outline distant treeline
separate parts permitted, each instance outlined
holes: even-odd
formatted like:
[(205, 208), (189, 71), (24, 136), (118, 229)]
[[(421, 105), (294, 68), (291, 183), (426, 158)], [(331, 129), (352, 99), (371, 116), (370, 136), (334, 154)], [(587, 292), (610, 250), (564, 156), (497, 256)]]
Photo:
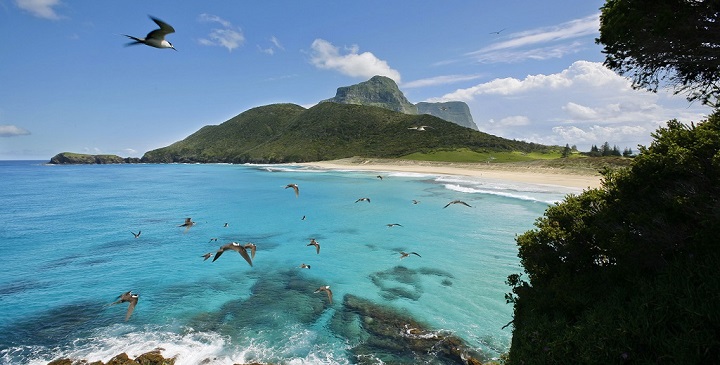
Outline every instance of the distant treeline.
[[(609, 142), (606, 141), (599, 149), (596, 145), (592, 145), (589, 152), (579, 152), (583, 155), (591, 157), (619, 156), (626, 157), (634, 157), (634, 154), (631, 148), (626, 147), (622, 153), (616, 145), (610, 146)], [(566, 144), (562, 153), (562, 158), (569, 157), (573, 152), (577, 152), (577, 146), (573, 145), (572, 147)]]

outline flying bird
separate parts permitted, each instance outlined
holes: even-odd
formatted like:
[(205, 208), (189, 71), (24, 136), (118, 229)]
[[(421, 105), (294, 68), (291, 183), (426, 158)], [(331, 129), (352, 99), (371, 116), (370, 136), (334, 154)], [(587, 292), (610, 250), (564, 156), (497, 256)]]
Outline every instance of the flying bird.
[(389, 228), (392, 228), (394, 226), (398, 226), (402, 227), (402, 225), (397, 223), (390, 223), (392, 224), (387, 224), (385, 225)]
[(293, 189), (295, 192), (296, 197), (300, 196), (299, 195), (299, 186), (296, 184), (292, 183), (285, 185), (285, 189), (289, 188), (293, 188)]
[(383, 176), (379, 175), (378, 175), (375, 177), (381, 180), (383, 180)]
[(325, 291), (327, 294), (330, 304), (332, 304), (332, 291), (330, 290), (330, 286), (329, 286), (325, 285), (327, 286), (322, 286), (315, 290), (314, 293), (319, 293), (317, 292)]
[(507, 28), (504, 28), (498, 31), (494, 31), (489, 33), (490, 34), (496, 34), (498, 35)]
[(250, 254), (253, 260), (256, 252), (256, 246), (254, 243), (248, 242), (243, 246), (246, 250), (249, 249), (250, 249), (251, 253)]
[(364, 197), (362, 198), (360, 198), (355, 201), (355, 203), (363, 201), (368, 201), (366, 202), (370, 203), (370, 198)]
[(418, 253), (414, 252), (411, 252), (409, 253), (401, 251), (400, 253), (401, 257), (400, 258), (402, 259), (407, 257), (412, 254), (419, 256), (417, 257), (421, 257)]
[(320, 243), (313, 238), (309, 241), (311, 242), (305, 246), (315, 246), (316, 248), (316, 253), (319, 254), (320, 250)]
[(414, 199), (412, 200), (413, 204), (417, 204), (421, 202), (419, 201)]
[(192, 221), (191, 218), (185, 218), (185, 222), (177, 227), (186, 227), (185, 232), (187, 232), (194, 224), (195, 226), (195, 222)]
[(156, 48), (170, 48), (177, 51), (171, 43), (165, 40), (165, 36), (175, 32), (174, 28), (168, 24), (154, 17), (150, 16), (150, 19), (154, 21), (160, 28), (152, 31), (147, 34), (145, 38), (140, 38), (128, 35), (123, 35), (133, 40), (134, 41), (127, 44), (128, 45), (144, 44)]
[(204, 262), (205, 261), (210, 258), (213, 254), (213, 252), (209, 252), (201, 256), (202, 257), (204, 258)]
[(299, 268), (303, 269), (307, 268), (305, 269), (310, 269), (311, 267), (311, 266), (304, 263), (302, 263), (299, 267)]
[(248, 254), (245, 246), (240, 244), (236, 242), (232, 242), (227, 244), (220, 247), (212, 261), (213, 262), (217, 260), (224, 252), (230, 250), (238, 252), (248, 263), (251, 267), (253, 266), (251, 257)]
[(209, 242), (216, 242), (218, 239), (219, 238), (210, 238)]
[(446, 208), (450, 205), (455, 204), (460, 204), (464, 205), (468, 207), (472, 207), (471, 206), (463, 201), (459, 200), (455, 200), (450, 202), (445, 206), (442, 208)]
[(131, 232), (136, 239), (140, 237), (141, 232), (140, 230), (137, 234), (131, 231)]
[(406, 128), (408, 129), (420, 131), (425, 131), (427, 127), (428, 128), (434, 128), (430, 126), (426, 126), (422, 125), (424, 126), (418, 126)]
[(132, 291), (128, 291), (120, 295), (115, 302), (111, 303), (111, 305), (120, 304), (120, 303), (129, 302), (129, 305), (126, 313), (125, 320), (126, 321), (129, 319), (134, 309), (137, 304), (139, 298), (139, 294), (132, 293)]
[(230, 225), (226, 222), (226, 224), (225, 222), (223, 227), (226, 228)]

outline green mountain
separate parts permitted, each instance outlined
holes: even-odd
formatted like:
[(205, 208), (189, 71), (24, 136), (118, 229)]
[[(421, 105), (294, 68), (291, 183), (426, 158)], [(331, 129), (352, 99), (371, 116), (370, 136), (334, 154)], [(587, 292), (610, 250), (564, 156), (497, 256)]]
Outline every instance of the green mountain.
[(413, 104), (409, 102), (393, 80), (384, 76), (374, 76), (370, 80), (353, 85), (338, 88), (335, 97), (321, 102), (331, 102), (345, 104), (350, 104), (374, 106), (380, 107), (399, 112), (409, 114), (418, 114), (417, 107)]
[[(240, 114), (221, 124), (205, 126), (183, 140), (166, 147), (147, 152), (140, 161), (158, 163), (181, 162), (276, 163), (320, 161), (358, 156), (381, 158), (396, 158), (419, 152), (424, 153), (465, 149), (480, 152), (506, 151), (545, 152), (552, 148), (536, 144), (510, 140), (469, 129), (427, 114), (415, 115), (401, 113), (378, 107), (324, 102), (309, 109), (293, 104), (275, 104), (253, 108)], [(409, 129), (418, 126), (431, 126), (424, 131)]]

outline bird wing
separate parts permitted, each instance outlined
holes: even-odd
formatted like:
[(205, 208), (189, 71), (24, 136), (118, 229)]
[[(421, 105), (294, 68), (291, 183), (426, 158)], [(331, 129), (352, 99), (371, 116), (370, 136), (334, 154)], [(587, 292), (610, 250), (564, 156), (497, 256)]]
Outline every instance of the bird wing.
[(154, 30), (149, 33), (147, 37), (150, 38), (154, 36), (161, 39), (167, 34), (174, 33), (175, 29), (171, 26), (163, 21), (151, 16), (150, 18), (160, 27), (160, 29)]
[(459, 201), (459, 203), (469, 207), (472, 207), (470, 205), (466, 203), (461, 201), (460, 203)]
[(127, 310), (125, 320), (126, 321), (129, 319), (138, 301), (138, 300), (137, 296), (136, 298), (131, 298), (130, 303)]
[(410, 253), (418, 256), (421, 257), (418, 253), (414, 252), (412, 252)]
[(316, 243), (314, 244), (316, 248), (316, 252), (318, 255), (320, 251), (320, 247), (319, 243)]
[(238, 251), (241, 256), (248, 262), (251, 267), (253, 266), (251, 258), (244, 247), (240, 247), (240, 248)]
[(324, 289), (327, 293), (330, 304), (332, 304), (332, 297), (333, 295), (331, 290), (329, 289)]
[(224, 248), (221, 248), (221, 249), (217, 251), (212, 261), (213, 262), (217, 260), (222, 254), (224, 252)]
[(256, 252), (256, 245), (251, 245), (249, 246), (251, 250), (251, 257), (253, 260)]
[(449, 203), (442, 208), (446, 208), (450, 205), (454, 203), (452, 202)]

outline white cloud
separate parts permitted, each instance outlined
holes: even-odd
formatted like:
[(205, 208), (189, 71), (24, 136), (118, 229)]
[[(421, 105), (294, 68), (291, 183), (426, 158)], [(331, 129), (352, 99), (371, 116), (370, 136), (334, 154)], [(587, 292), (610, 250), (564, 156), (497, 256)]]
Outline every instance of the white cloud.
[(590, 145), (607, 142), (623, 147), (633, 148), (639, 144), (648, 145), (652, 138), (650, 134), (671, 119), (687, 122), (704, 120), (712, 110), (702, 105), (689, 105), (682, 95), (673, 95), (670, 91), (662, 90), (656, 93), (633, 89), (630, 81), (608, 69), (598, 62), (577, 61), (558, 73), (529, 75), (523, 79), (510, 78), (494, 79), (468, 88), (460, 89), (429, 101), (447, 101), (458, 100), (467, 102), (479, 130), (507, 138), (557, 145), (574, 144), (582, 150), (589, 150)]
[(27, 130), (23, 128), (13, 125), (0, 125), (0, 137), (12, 137), (26, 135), (30, 135), (31, 133)]
[(54, 8), (62, 4), (59, 0), (15, 0), (16, 5), (20, 8), (31, 13), (32, 14), (37, 17), (48, 19), (59, 19), (60, 17), (56, 12)]
[(272, 55), (274, 55), (276, 49), (280, 50), (284, 50), (284, 48), (277, 38), (274, 36), (272, 36), (269, 41), (273, 44), (266, 48), (264, 48), (259, 45), (257, 46), (260, 51), (267, 54)]
[(227, 48), (229, 52), (243, 45), (245, 41), (245, 37), (241, 29), (233, 26), (232, 23), (217, 16), (209, 14), (201, 14), (198, 21), (205, 22), (217, 23), (223, 27), (212, 29), (208, 37), (199, 39), (199, 43), (202, 45), (211, 46), (219, 46)]
[(348, 53), (344, 55), (340, 53), (339, 49), (326, 40), (320, 39), (316, 39), (312, 44), (311, 63), (318, 68), (325, 69), (336, 70), (343, 74), (353, 77), (360, 77), (369, 78), (377, 75), (389, 77), (399, 84), (401, 78), (400, 73), (390, 67), (386, 61), (378, 59), (375, 55), (369, 52), (358, 53), (360, 49), (356, 44), (347, 49)]
[(472, 75), (446, 75), (429, 78), (424, 79), (416, 80), (402, 84), (402, 87), (407, 89), (412, 88), (429, 87), (427, 86), (445, 85), (454, 83), (474, 80), (483, 76), (478, 74), (474, 74)]
[(471, 52), (465, 55), (483, 63), (508, 62), (517, 62), (528, 59), (543, 60), (553, 58), (559, 58), (565, 55), (577, 52), (586, 47), (587, 41), (580, 42), (576, 38), (589, 38), (599, 35), (599, 13), (583, 18), (574, 20), (554, 26), (535, 29), (521, 32), (511, 33), (504, 37), (499, 41), (476, 51)]
[(509, 116), (500, 120), (499, 124), (503, 126), (522, 126), (529, 125), (530, 123), (530, 119), (526, 116)]

